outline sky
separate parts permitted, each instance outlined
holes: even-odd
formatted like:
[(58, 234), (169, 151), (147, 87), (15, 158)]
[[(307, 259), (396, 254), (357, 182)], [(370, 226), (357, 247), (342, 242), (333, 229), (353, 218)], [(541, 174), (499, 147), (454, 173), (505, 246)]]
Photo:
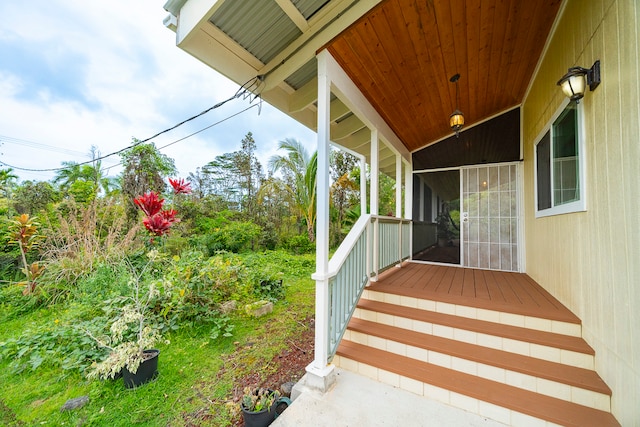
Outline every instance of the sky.
[[(175, 33), (163, 26), (165, 0), (112, 0), (108, 1), (66, 0), (27, 0), (22, 2), (2, 1), (0, 7), (0, 120), (0, 168), (13, 167), (20, 180), (50, 180), (56, 171), (25, 171), (20, 169), (58, 169), (63, 162), (81, 162), (90, 160), (90, 147), (95, 145), (103, 156), (129, 146), (133, 137), (143, 140), (235, 95), (239, 86), (175, 46)], [(251, 131), (256, 142), (258, 158), (265, 169), (270, 156), (277, 154), (278, 141), (288, 138), (298, 139), (311, 151), (315, 150), (316, 138), (314, 133), (266, 103), (259, 107), (240, 97), (172, 131), (153, 139), (157, 147), (173, 144), (160, 150), (175, 161), (180, 176), (184, 178), (221, 154), (238, 150), (245, 135)], [(101, 161), (111, 177), (120, 172), (118, 155)], [(175, 141), (251, 107), (255, 107), (182, 141)]]

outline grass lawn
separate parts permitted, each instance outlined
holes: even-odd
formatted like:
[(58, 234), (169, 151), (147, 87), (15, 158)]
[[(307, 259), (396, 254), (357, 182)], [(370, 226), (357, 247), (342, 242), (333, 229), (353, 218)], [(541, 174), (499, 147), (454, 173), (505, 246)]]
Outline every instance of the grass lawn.
[[(292, 259), (300, 258), (306, 261), (297, 263), (306, 267), (284, 270), (284, 282), (287, 286), (286, 299), (276, 302), (273, 313), (258, 319), (248, 317), (241, 309), (230, 315), (234, 328), (232, 337), (211, 339), (208, 332), (197, 328), (182, 328), (167, 335), (170, 344), (160, 344), (159, 376), (156, 380), (137, 389), (125, 390), (122, 380), (88, 380), (77, 370), (64, 370), (58, 365), (45, 362), (34, 370), (28, 368), (17, 374), (11, 367), (11, 360), (0, 359), (0, 425), (101, 426), (174, 426), (201, 425), (224, 426), (238, 424), (238, 417), (235, 403), (244, 385), (263, 386), (265, 381), (298, 380), (303, 361), (296, 365), (284, 363), (293, 349), (298, 349), (311, 360), (311, 352), (297, 344), (303, 335), (312, 336), (314, 283), (310, 278), (312, 266), (309, 256), (291, 256)], [(0, 304), (0, 351), (3, 342), (21, 335), (29, 328), (55, 328), (72, 323), (76, 313), (84, 308), (70, 301), (16, 315), (15, 308), (5, 303)], [(62, 413), (60, 409), (66, 400), (85, 395), (89, 397), (89, 403), (79, 409)]]

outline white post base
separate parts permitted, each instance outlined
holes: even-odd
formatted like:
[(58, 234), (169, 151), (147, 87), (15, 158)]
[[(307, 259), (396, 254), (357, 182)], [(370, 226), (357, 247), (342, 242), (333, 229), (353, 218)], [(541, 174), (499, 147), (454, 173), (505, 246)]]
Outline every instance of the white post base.
[(294, 386), (291, 393), (291, 400), (295, 400), (301, 393), (308, 391), (319, 393), (327, 393), (336, 382), (335, 366), (332, 364), (327, 365), (324, 369), (319, 369), (313, 365), (313, 363), (306, 367), (306, 374)]

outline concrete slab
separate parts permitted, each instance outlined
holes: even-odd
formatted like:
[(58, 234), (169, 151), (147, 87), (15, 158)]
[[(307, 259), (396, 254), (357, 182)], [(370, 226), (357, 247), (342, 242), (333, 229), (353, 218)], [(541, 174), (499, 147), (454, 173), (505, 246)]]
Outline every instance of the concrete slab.
[(342, 369), (336, 368), (337, 381), (331, 390), (324, 394), (306, 389), (271, 425), (275, 427), (343, 427), (398, 426), (419, 427), (423, 426), (438, 427), (504, 427), (505, 425), (465, 411), (379, 382)]

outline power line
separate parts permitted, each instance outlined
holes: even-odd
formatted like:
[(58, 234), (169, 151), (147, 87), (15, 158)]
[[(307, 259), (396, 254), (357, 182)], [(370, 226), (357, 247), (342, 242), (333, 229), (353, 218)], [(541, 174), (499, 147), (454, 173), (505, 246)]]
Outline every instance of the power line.
[(67, 154), (80, 156), (87, 157), (88, 155), (87, 153), (74, 150), (57, 147), (50, 145), (45, 144), (23, 139), (11, 137), (10, 136), (0, 135), (0, 143), (6, 143), (13, 144), (46, 150), (56, 152)]
[[(246, 108), (229, 116), (190, 134), (187, 135), (169, 143), (157, 148), (159, 150), (161, 150), (191, 137), (213, 127), (222, 123), (247, 111), (252, 108), (256, 107), (260, 108), (260, 104), (253, 104)], [(108, 167), (104, 168), (104, 170), (108, 170), (114, 167), (120, 166), (123, 163), (119, 162), (115, 164)]]
[[(79, 166), (89, 164), (121, 153), (125, 151), (147, 142), (163, 134), (171, 131), (209, 112), (222, 106), (230, 101), (242, 97), (243, 99), (250, 98), (250, 103), (259, 98), (259, 94), (255, 96), (251, 91), (251, 89), (257, 88), (260, 83), (260, 79), (256, 77), (249, 80), (239, 88), (237, 92), (231, 97), (214, 105), (191, 117), (182, 121), (171, 127), (159, 132), (154, 135), (143, 140), (139, 140), (132, 144), (126, 147), (111, 153), (80, 163), (75, 164)], [(0, 160), (0, 164), (16, 170), (31, 172), (55, 172), (65, 169), (64, 167), (43, 169), (39, 169), (23, 168), (10, 165)], [(261, 98), (259, 103), (252, 106), (221, 121), (170, 144), (171, 145), (179, 141), (187, 138), (226, 120), (255, 106), (261, 106)]]

